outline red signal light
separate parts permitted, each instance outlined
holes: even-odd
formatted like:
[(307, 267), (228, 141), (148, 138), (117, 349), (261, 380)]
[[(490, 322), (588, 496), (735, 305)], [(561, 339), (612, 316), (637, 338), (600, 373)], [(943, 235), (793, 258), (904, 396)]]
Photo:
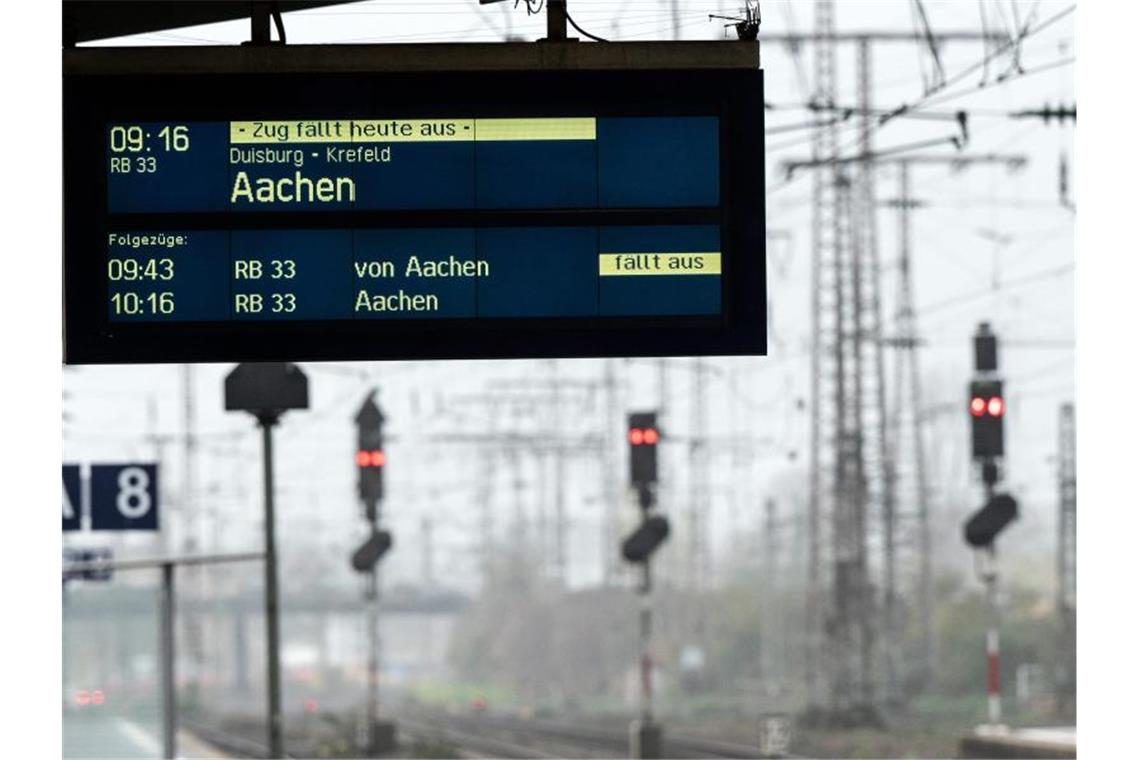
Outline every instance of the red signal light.
[(80, 706), (85, 706), (90, 703), (90, 698), (89, 693), (85, 690), (81, 690), (76, 693), (75, 699), (76, 703)]
[(986, 400), (978, 396), (971, 399), (970, 408), (970, 412), (974, 417), (979, 417), (985, 414), (987, 407)]
[(313, 714), (317, 713), (319, 709), (319, 705), (316, 699), (308, 698), (303, 702), (303, 709), (306, 714)]
[(646, 432), (639, 428), (633, 428), (629, 430), (629, 442), (635, 446), (643, 444), (645, 442)]
[(1005, 410), (1004, 401), (1002, 397), (996, 396), (990, 398), (987, 405), (987, 409), (990, 415), (994, 417), (1002, 416)]
[(644, 443), (649, 445), (653, 445), (657, 443), (659, 439), (658, 431), (653, 428), (646, 428), (643, 435)]
[(104, 694), (101, 690), (95, 689), (91, 694), (91, 700), (92, 704), (98, 705), (102, 705), (105, 700)]
[(386, 457), (383, 451), (379, 450), (367, 451), (366, 449), (356, 452), (355, 459), (356, 464), (361, 467), (378, 467), (383, 466), (386, 462)]

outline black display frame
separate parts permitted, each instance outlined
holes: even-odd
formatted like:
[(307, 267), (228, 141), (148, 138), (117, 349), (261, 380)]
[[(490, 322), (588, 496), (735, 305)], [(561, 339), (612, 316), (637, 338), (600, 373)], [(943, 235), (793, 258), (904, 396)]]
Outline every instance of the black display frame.
[[(759, 69), (591, 70), (108, 74), (64, 73), (64, 363), (109, 364), (188, 362), (562, 358), (767, 354), (766, 307), (763, 72)], [(463, 118), (467, 117), (713, 115), (720, 117), (721, 206), (711, 209), (619, 209), (225, 212), (182, 214), (108, 214), (105, 129), (107, 123), (356, 118)], [(722, 232), (722, 315), (710, 316), (183, 322), (112, 322), (107, 315), (106, 232), (220, 229), (551, 226), (556, 225), (650, 225), (671, 223), (719, 224)]]

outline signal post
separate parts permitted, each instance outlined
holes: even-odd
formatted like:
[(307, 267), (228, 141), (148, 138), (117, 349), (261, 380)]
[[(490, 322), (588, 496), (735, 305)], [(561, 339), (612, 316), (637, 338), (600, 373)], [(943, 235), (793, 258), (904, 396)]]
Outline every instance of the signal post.
[(639, 621), (640, 716), (630, 726), (630, 752), (632, 758), (660, 758), (663, 750), (663, 732), (661, 726), (654, 721), (652, 711), (652, 684), (653, 662), (650, 649), (652, 630), (652, 580), (650, 564), (651, 556), (669, 536), (669, 524), (667, 518), (653, 512), (656, 505), (657, 465), (657, 447), (661, 438), (656, 412), (641, 412), (628, 415), (627, 438), (629, 444), (630, 484), (636, 491), (643, 517), (641, 525), (623, 541), (621, 549), (625, 560), (642, 566), (642, 579), (637, 591), (641, 598)]
[(395, 727), (390, 721), (378, 721), (379, 698), (380, 661), (378, 619), (379, 611), (379, 562), (392, 546), (392, 535), (387, 531), (380, 528), (380, 504), (384, 495), (384, 469), (387, 462), (383, 444), (383, 425), (385, 418), (375, 401), (375, 390), (367, 395), (354, 420), (357, 428), (356, 452), (354, 458), (358, 474), (358, 493), (370, 528), (369, 537), (353, 554), (351, 561), (354, 570), (366, 574), (366, 585), (368, 653), (367, 672), (368, 685), (365, 751), (367, 757), (374, 757), (395, 747)]
[(226, 411), (244, 411), (253, 415), (262, 431), (263, 459), (265, 606), (266, 629), (267, 700), (267, 726), (269, 757), (274, 758), (285, 757), (280, 676), (278, 578), (276, 555), (275, 513), (274, 502), (273, 439), (272, 430), (286, 411), (309, 409), (308, 378), (294, 363), (242, 363), (235, 367), (224, 379), (224, 406)]
[(986, 635), (987, 678), (986, 682), (988, 719), (987, 730), (1001, 729), (1002, 710), (1000, 684), (1000, 610), (997, 597), (998, 571), (995, 539), (1018, 515), (1018, 503), (1010, 494), (996, 491), (1003, 477), (1001, 466), (1004, 455), (1004, 421), (1006, 409), (1003, 380), (998, 376), (997, 340), (988, 323), (981, 323), (974, 337), (975, 375), (969, 385), (969, 405), (972, 457), (978, 464), (985, 494), (985, 505), (971, 516), (964, 526), (964, 539), (975, 551), (975, 566), (979, 579), (985, 584), (990, 620)]

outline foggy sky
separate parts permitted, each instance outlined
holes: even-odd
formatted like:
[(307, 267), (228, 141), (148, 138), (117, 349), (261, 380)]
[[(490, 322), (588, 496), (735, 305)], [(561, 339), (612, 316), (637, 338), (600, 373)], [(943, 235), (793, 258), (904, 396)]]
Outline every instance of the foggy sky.
[[(979, 321), (990, 320), (1003, 342), (1001, 358), (1008, 393), (1007, 442), (1009, 484), (1022, 502), (1022, 517), (1005, 543), (1023, 573), (1050, 573), (1056, 504), (1055, 465), (1058, 406), (1074, 397), (1074, 215), (1058, 199), (1058, 156), (1072, 153), (1073, 127), (1005, 117), (999, 112), (1075, 102), (1073, 66), (1026, 75), (932, 107), (935, 111), (972, 110), (968, 153), (1017, 152), (1030, 160), (1021, 173), (983, 166), (956, 173), (940, 167), (915, 168), (912, 177), (913, 194), (927, 205), (913, 215), (915, 287), (926, 407), (931, 414), (935, 525), (957, 525), (980, 499), (968, 473), (965, 386), (971, 370), (970, 337)], [(490, 382), (549, 377), (600, 379), (600, 360), (558, 361), (302, 364), (310, 377), (311, 411), (287, 414), (278, 434), (279, 532), (285, 557), (318, 547), (347, 569), (348, 555), (364, 528), (354, 494), (352, 415), (367, 390), (379, 386), (390, 438), (386, 522), (396, 536), (396, 549), (386, 562), (386, 583), (415, 580), (421, 572), (421, 521), (426, 514), (435, 519), (435, 575), (447, 583), (472, 588), (475, 576), (477, 449), (431, 440), (443, 432), (509, 429), (516, 419), (489, 419), (488, 407), (457, 398), (486, 391)], [(775, 496), (785, 519), (795, 516), (807, 483), (808, 410), (795, 402), (809, 400), (810, 296), (810, 175), (785, 184), (780, 162), (810, 155), (809, 132), (801, 129), (767, 137), (769, 357), (707, 360), (708, 430), (713, 436), (747, 434), (758, 438), (752, 458), (735, 460), (728, 450), (713, 451), (711, 524), (715, 558), (760, 519), (764, 497)], [(168, 539), (176, 547), (183, 537), (183, 367), (133, 366), (65, 369), (65, 462), (153, 460), (161, 447)], [(221, 381), (229, 366), (200, 364), (193, 372), (193, 401), (198, 445), (196, 487), (189, 504), (204, 515), (197, 526), (206, 549), (217, 535), (224, 551), (258, 548), (261, 507), (258, 440), (249, 416), (222, 413)], [(508, 3), (481, 8), (474, 0), (430, 2), (374, 2), (286, 15), (289, 43), (491, 41), (513, 34), (530, 40), (544, 34), (544, 20)], [(567, 465), (571, 584), (593, 584), (600, 578), (602, 490), (598, 456), (574, 454)], [(570, 0), (569, 11), (587, 31), (621, 40), (672, 39), (670, 3), (644, 0)], [(888, 108), (920, 98), (932, 62), (908, 43), (875, 48), (875, 105)], [(807, 122), (816, 117), (799, 107), (807, 101), (793, 54), (778, 45), (761, 47), (768, 101), (781, 107), (768, 113), (768, 128)], [(909, 1), (838, 2), (840, 30), (913, 30)], [(651, 360), (618, 361), (619, 410), (657, 406), (657, 369)], [(167, 45), (237, 43), (249, 33), (244, 22), (197, 27), (99, 44)], [(1024, 43), (1021, 63), (1028, 72), (1072, 55), (1074, 19), (1071, 15)], [(670, 360), (666, 433), (687, 434), (691, 427), (691, 362)], [(878, 149), (955, 134), (954, 122), (896, 118), (875, 135)], [(884, 207), (878, 218), (885, 318), (896, 311), (896, 211)], [(681, 2), (682, 39), (716, 39), (723, 31), (706, 14), (735, 7), (731, 2)], [(763, 33), (810, 28), (812, 2), (762, 2)], [(977, 3), (926, 2), (934, 31), (981, 27)], [(570, 433), (596, 432), (602, 401), (567, 392), (563, 424)], [(553, 460), (545, 459), (545, 491), (535, 456), (521, 459), (533, 529), (538, 503), (552, 504)], [(499, 458), (492, 493), (498, 530), (505, 535), (514, 509), (510, 466)], [(669, 509), (683, 509), (689, 481), (680, 446), (666, 454)], [(67, 537), (69, 543), (119, 545), (121, 553), (152, 554), (163, 547), (150, 536), (109, 539), (87, 534)], [(941, 50), (943, 66), (951, 77), (985, 55), (980, 43), (958, 43)], [(853, 47), (840, 48), (840, 103), (855, 104)], [(987, 75), (991, 82), (1009, 66), (1005, 55), (947, 90), (969, 92)], [(1032, 7), (1041, 21), (1070, 6), (1068, 2), (1018, 3), (1022, 20)], [(968, 568), (968, 556), (956, 533), (944, 541), (947, 562)], [(878, 195), (885, 200), (897, 194), (894, 169), (879, 172)], [(621, 513), (631, 521), (636, 511), (624, 492), (624, 470), (619, 462)], [(524, 410), (517, 424), (538, 431), (549, 422)], [(988, 3), (991, 24), (1000, 24), (999, 5), (1012, 20), (1009, 3)], [(855, 119), (842, 127), (841, 145), (853, 145)], [(804, 48), (801, 66), (810, 82), (811, 50)], [(619, 420), (614, 444), (621, 453)], [(953, 153), (949, 146), (923, 152)]]

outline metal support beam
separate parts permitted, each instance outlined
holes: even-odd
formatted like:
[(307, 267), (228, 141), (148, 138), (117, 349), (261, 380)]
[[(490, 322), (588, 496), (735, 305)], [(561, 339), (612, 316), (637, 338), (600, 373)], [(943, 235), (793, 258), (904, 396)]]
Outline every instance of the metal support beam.
[(171, 561), (162, 564), (162, 583), (160, 629), (160, 664), (162, 675), (163, 756), (167, 760), (173, 760), (177, 755), (177, 711), (175, 681), (175, 604), (174, 565)]
[(250, 37), (249, 44), (256, 46), (264, 46), (271, 44), (271, 36), (272, 2), (258, 1), (250, 3)]
[(547, 0), (547, 32), (546, 41), (553, 42), (567, 42), (567, 0)]
[[(143, 69), (150, 74), (232, 73), (273, 74), (316, 72), (509, 71), (547, 70), (588, 71), (627, 70), (723, 70), (756, 69), (759, 65), (759, 47), (755, 42), (731, 41), (627, 42), (588, 44), (567, 41), (536, 43), (466, 43), (355, 45), (186, 46), (180, 47), (89, 47), (63, 50), (64, 74), (132, 75)], [(211, 5), (230, 5), (214, 1)]]
[(276, 759), (284, 756), (281, 698), (279, 645), (279, 615), (275, 528), (273, 458), (272, 428), (277, 422), (276, 415), (259, 415), (258, 421), (262, 430), (263, 452), (263, 464), (265, 559), (264, 567), (267, 665), (267, 679), (268, 737), (270, 757)]

